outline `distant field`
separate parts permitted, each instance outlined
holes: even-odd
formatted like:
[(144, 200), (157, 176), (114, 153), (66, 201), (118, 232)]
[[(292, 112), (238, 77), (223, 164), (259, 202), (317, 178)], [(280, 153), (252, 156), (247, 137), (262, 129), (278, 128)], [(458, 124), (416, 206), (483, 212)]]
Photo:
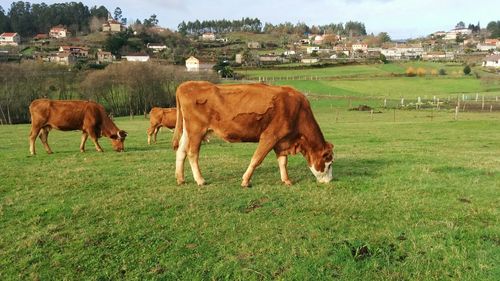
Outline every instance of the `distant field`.
[(245, 76), (245, 77), (254, 79), (259, 77), (272, 78), (301, 77), (327, 78), (328, 77), (366, 77), (370, 78), (370, 76), (388, 76), (392, 74), (404, 74), (406, 69), (410, 66), (416, 68), (420, 67), (425, 69), (430, 75), (432, 70), (439, 71), (439, 69), (445, 69), (449, 76), (462, 76), (462, 71), (463, 67), (461, 64), (451, 63), (447, 64), (443, 63), (423, 62), (412, 62), (410, 63), (371, 64), (369, 65), (353, 65), (332, 67), (320, 68), (290, 69), (282, 69), (283, 67), (273, 69), (255, 70), (243, 70), (239, 72)]
[(432, 280), (497, 280), (500, 275), (500, 200), (500, 148), (499, 113), (463, 113), (457, 122), (448, 111), (435, 112), (433, 122), (428, 111), (395, 111), (396, 123), (392, 111), (373, 115), (331, 107), (330, 100), (313, 99), (313, 109), (326, 138), (335, 144), (337, 160), (334, 164), (334, 181), (329, 184), (317, 184), (301, 156), (290, 157), (290, 177), (296, 184), (289, 188), (281, 185), (275, 156), (270, 154), (255, 174), (252, 188), (244, 190), (238, 187), (256, 144), (228, 144), (216, 139), (202, 146), (200, 166), (209, 184), (202, 188), (196, 187), (186, 164), (187, 185), (176, 186), (174, 176), (174, 154), (169, 145), (172, 133), (165, 131), (159, 134), (159, 145), (146, 146), (147, 120), (137, 116), (134, 120), (119, 117), (116, 124), (129, 132), (125, 153), (112, 153), (108, 139), (100, 140), (106, 153), (96, 153), (89, 142), (87, 153), (78, 153), (80, 133), (52, 131), (49, 139), (55, 154), (47, 156), (37, 140), (38, 156), (29, 158), (27, 140), (29, 125), (0, 126), (0, 279), (78, 280), (83, 279), (240, 280)]

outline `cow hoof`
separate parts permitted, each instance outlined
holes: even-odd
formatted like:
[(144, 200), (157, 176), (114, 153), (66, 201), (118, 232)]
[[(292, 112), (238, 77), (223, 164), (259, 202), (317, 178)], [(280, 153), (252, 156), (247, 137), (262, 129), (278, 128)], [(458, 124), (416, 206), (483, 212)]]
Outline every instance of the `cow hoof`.
[(246, 188), (251, 187), (251, 183), (249, 182), (245, 182), (244, 180), (241, 184), (241, 187)]
[(83, 153), (86, 151), (83, 149), (81, 149), (80, 152)]
[(292, 182), (290, 180), (286, 180), (282, 182), (284, 183), (284, 184), (289, 187), (292, 186)]
[(177, 184), (179, 185), (183, 185), (185, 182), (185, 180), (183, 179), (181, 180), (177, 180)]
[(198, 184), (196, 185), (200, 186), (204, 186), (206, 183), (204, 180), (196, 183)]

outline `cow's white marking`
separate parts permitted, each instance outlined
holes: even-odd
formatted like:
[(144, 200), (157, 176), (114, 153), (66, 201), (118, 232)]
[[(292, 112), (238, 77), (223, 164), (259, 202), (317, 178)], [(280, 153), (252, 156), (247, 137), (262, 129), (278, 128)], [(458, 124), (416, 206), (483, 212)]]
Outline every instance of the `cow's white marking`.
[(332, 161), (328, 162), (325, 162), (325, 167), (324, 171), (318, 171), (314, 168), (314, 164), (313, 166), (309, 167), (314, 176), (317, 178), (318, 182), (323, 183), (327, 183), (331, 181), (333, 177), (332, 174)]

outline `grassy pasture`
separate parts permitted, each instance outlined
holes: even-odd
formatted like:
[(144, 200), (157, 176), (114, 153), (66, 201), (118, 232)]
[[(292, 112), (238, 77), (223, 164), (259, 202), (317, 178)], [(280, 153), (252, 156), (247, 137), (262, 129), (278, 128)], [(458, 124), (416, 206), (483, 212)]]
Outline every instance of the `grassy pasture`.
[(176, 186), (174, 176), (175, 156), (169, 145), (171, 133), (166, 131), (159, 134), (159, 145), (146, 146), (146, 132), (148, 121), (138, 116), (134, 120), (119, 117), (116, 124), (129, 132), (125, 153), (114, 153), (107, 138), (100, 140), (106, 153), (96, 153), (89, 141), (86, 153), (78, 153), (80, 133), (52, 131), (48, 139), (55, 154), (47, 155), (37, 140), (38, 156), (29, 157), (27, 138), (29, 125), (0, 126), (0, 279), (69, 279), (238, 280), (329, 280), (498, 280), (500, 259), (500, 137), (498, 113), (462, 113), (459, 121), (453, 121), (450, 112), (439, 112), (431, 123), (426, 111), (397, 111), (397, 122), (393, 122), (391, 112), (378, 113), (371, 121), (369, 114), (331, 107), (330, 100), (316, 99), (312, 101), (314, 112), (327, 139), (335, 144), (337, 160), (334, 164), (334, 181), (329, 184), (317, 184), (301, 156), (290, 157), (289, 173), (295, 184), (289, 188), (280, 184), (279, 173), (274, 155), (270, 154), (254, 175), (252, 188), (245, 190), (239, 187), (241, 177), (255, 148), (255, 144), (228, 144), (216, 139), (202, 146), (200, 165), (209, 185), (196, 187), (186, 164), (187, 185)]
[(293, 69), (284, 69), (284, 67), (278, 67), (274, 69), (267, 69), (245, 70), (240, 71), (246, 78), (253, 79), (257, 79), (260, 77), (264, 77), (268, 79), (288, 77), (312, 77), (316, 78), (355, 77), (361, 77), (370, 78), (374, 76), (389, 76), (392, 74), (404, 74), (406, 69), (409, 67), (426, 69), (427, 73), (430, 74), (432, 70), (445, 69), (449, 76), (462, 76), (463, 65), (455, 63), (420, 62), (412, 62), (410, 63), (371, 64), (369, 65), (354, 65), (319, 68)]

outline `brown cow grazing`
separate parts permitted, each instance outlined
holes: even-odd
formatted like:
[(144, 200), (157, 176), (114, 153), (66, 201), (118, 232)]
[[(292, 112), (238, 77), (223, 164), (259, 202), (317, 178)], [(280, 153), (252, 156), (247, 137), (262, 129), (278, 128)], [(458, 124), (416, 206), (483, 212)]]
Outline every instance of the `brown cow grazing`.
[(124, 141), (127, 135), (125, 131), (119, 129), (107, 115), (103, 106), (92, 101), (63, 101), (42, 99), (38, 99), (31, 103), (29, 108), (31, 116), (32, 124), (30, 135), (30, 151), (31, 155), (35, 155), (35, 141), (37, 136), (39, 136), (48, 154), (52, 153), (47, 141), (48, 135), (52, 128), (64, 131), (79, 130), (83, 131), (80, 147), (81, 152), (85, 152), (85, 143), (89, 135), (94, 143), (97, 151), (104, 152), (97, 139), (103, 135), (111, 139), (113, 149), (119, 152), (124, 151)]
[(155, 145), (157, 141), (157, 135), (160, 128), (164, 126), (170, 129), (175, 128), (177, 115), (176, 108), (167, 108), (153, 107), (150, 112), (150, 126), (147, 131), (148, 139), (148, 144), (151, 144), (151, 136), (153, 136), (154, 141)]
[(333, 145), (325, 141), (324, 137), (313, 115), (308, 101), (304, 95), (289, 87), (270, 86), (262, 84), (217, 85), (207, 82), (184, 82), (179, 86), (176, 93), (177, 109), (177, 122), (173, 140), (173, 146), (176, 151), (176, 178), (178, 184), (182, 184), (184, 180), (184, 161), (187, 154), (193, 175), (198, 185), (203, 185), (205, 181), (201, 174), (198, 163), (200, 144), (206, 133), (212, 131), (221, 138), (229, 142), (259, 142), (258, 146), (246, 171), (243, 176), (241, 186), (248, 187), (255, 168), (260, 165), (268, 153), (273, 149), (277, 155), (281, 178), (282, 182), (288, 185), (292, 184), (289, 178), (287, 168), (287, 155), (301, 152), (307, 161), (309, 167), (319, 182), (326, 183), (332, 180)]

